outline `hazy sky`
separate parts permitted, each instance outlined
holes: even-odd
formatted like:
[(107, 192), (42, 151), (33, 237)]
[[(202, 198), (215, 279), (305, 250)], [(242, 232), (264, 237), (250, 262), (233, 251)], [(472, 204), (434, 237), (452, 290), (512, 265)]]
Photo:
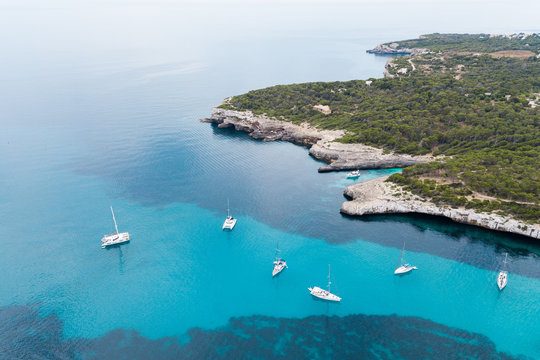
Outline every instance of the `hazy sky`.
[(216, 0), (92, 0), (81, 1), (69, 0), (0, 0), (0, 40), (2, 47), (0, 55), (5, 63), (37, 60), (64, 61), (89, 56), (112, 55), (121, 48), (125, 59), (126, 49), (138, 49), (149, 56), (153, 53), (164, 56), (173, 51), (196, 54), (212, 52), (216, 44), (226, 44), (230, 38), (245, 39), (246, 47), (262, 38), (294, 38), (333, 38), (337, 36), (350, 39), (369, 38), (382, 42), (416, 37), (421, 34), (435, 32), (504, 33), (540, 31), (540, 0), (340, 0), (236, 0), (232, 1)]
[[(39, 97), (44, 107), (53, 107), (51, 98), (44, 99), (54, 85), (69, 94), (81, 87), (99, 77), (131, 71), (144, 73), (147, 79), (159, 77), (173, 78), (179, 74), (199, 71), (220, 76), (226, 71), (232, 78), (243, 79), (250, 74), (244, 82), (235, 85), (236, 92), (292, 81), (341, 80), (373, 76), (373, 68), (382, 70), (384, 63), (376, 64), (378, 58), (365, 56), (365, 50), (384, 42), (414, 38), (422, 34), (435, 32), (504, 33), (540, 31), (540, 0), (323, 0), (237, 0), (233, 1), (203, 0), (190, 1), (182, 0), (0, 0), (0, 124), (11, 114), (24, 108), (18, 103), (31, 97), (34, 105)], [(222, 97), (234, 94), (223, 79)], [(213, 87), (220, 79), (211, 79)], [(218, 71), (210, 66), (222, 66)], [(211, 103), (222, 100), (216, 97)]]
[(102, 25), (113, 25), (113, 17), (127, 17), (144, 23), (169, 19), (175, 16), (184, 24), (195, 27), (202, 24), (208, 26), (214, 24), (222, 26), (242, 23), (247, 26), (262, 25), (273, 28), (296, 28), (298, 23), (306, 24), (311, 28), (332, 26), (340, 28), (366, 28), (370, 26), (407, 27), (422, 25), (432, 31), (503, 32), (540, 30), (540, 0), (369, 0), (205, 0), (87, 0), (83, 1), (63, 0), (0, 0), (0, 19), (4, 20), (1, 27), (32, 20), (38, 25), (48, 18), (55, 18), (59, 27), (80, 24), (96, 21)]

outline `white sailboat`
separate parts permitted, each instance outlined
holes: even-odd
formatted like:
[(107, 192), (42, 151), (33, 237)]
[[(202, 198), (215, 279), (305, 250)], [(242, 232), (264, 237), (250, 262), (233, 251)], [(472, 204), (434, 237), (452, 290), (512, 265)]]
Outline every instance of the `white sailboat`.
[(229, 203), (229, 199), (227, 199), (228, 206), (227, 207), (227, 217), (223, 224), (222, 228), (223, 230), (227, 229), (232, 230), (234, 227), (237, 221), (237, 219), (233, 218), (230, 214)]
[(331, 293), (330, 290), (331, 281), (330, 280), (330, 265), (329, 265), (328, 286), (328, 290), (325, 290), (321, 288), (316, 286), (312, 288), (308, 288), (308, 291), (309, 289), (311, 295), (320, 299), (329, 301), (340, 302), (341, 298), (336, 295)]
[(277, 243), (275, 261), (273, 262), (274, 266), (273, 268), (272, 275), (273, 277), (279, 274), (284, 268), (288, 267), (285, 260), (280, 258), (279, 253), (280, 253), (279, 246), (279, 240)]
[(403, 263), (402, 260), (403, 255), (404, 251), (405, 243), (404, 243), (401, 254), (396, 267), (394, 274), (402, 274), (407, 273), (413, 270), (414, 269), (419, 269), (415, 266), (413, 266), (407, 263)]
[(101, 241), (102, 243), (102, 248), (104, 248), (108, 246), (119, 244), (130, 241), (129, 234), (128, 232), (119, 233), (114, 213), (112, 206), (110, 207), (115, 227), (116, 232), (112, 234), (106, 235), (105, 234)]
[(504, 265), (503, 266), (503, 270), (500, 271), (497, 277), (497, 283), (499, 290), (501, 290), (507, 285), (508, 279), (508, 275), (506, 270), (504, 270), (507, 263), (507, 252), (505, 255), (505, 260), (503, 261)]

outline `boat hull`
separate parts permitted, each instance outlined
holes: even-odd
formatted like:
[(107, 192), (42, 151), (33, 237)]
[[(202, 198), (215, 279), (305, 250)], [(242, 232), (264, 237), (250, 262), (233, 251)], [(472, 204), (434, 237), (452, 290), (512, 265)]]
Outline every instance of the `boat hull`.
[(498, 276), (497, 279), (497, 283), (499, 290), (503, 290), (507, 284), (508, 279), (507, 272), (505, 271), (501, 271)]
[(237, 221), (237, 219), (233, 218), (227, 218), (224, 223), (222, 227), (223, 230), (232, 230), (234, 227)]
[(336, 295), (331, 293), (328, 291), (315, 286), (316, 287), (310, 288), (307, 289), (309, 290), (311, 295), (319, 299), (327, 301), (336, 302), (340, 302), (341, 298)]
[(127, 232), (123, 232), (125, 233), (121, 233), (106, 235), (102, 238), (102, 248), (109, 246), (121, 244), (130, 241), (129, 233)]
[(274, 266), (272, 274), (273, 277), (277, 275), (283, 271), (287, 266), (285, 261), (274, 261)]
[(394, 274), (398, 275), (400, 274), (404, 274), (416, 269), (418, 268), (415, 266), (400, 266), (395, 270)]

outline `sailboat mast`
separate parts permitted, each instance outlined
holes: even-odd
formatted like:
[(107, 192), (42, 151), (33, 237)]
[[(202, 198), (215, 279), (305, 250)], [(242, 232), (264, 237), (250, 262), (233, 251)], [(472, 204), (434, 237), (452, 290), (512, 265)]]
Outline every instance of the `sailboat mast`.
[(329, 268), (328, 283), (328, 292), (332, 292), (329, 290), (331, 290), (330, 288), (331, 284), (330, 275), (331, 277), (330, 272), (330, 265), (329, 263)]
[(230, 216), (229, 211), (230, 213), (229, 206), (229, 199), (227, 199), (227, 216), (228, 218)]
[(116, 231), (117, 235), (119, 233), (117, 225), (115, 218), (114, 212), (112, 206), (110, 206), (111, 211), (113, 218), (113, 219), (115, 226)]
[(396, 269), (399, 268), (401, 261), (402, 256), (404, 251), (405, 244), (404, 242), (402, 250), (400, 254), (400, 258), (399, 256), (398, 262), (396, 266)]

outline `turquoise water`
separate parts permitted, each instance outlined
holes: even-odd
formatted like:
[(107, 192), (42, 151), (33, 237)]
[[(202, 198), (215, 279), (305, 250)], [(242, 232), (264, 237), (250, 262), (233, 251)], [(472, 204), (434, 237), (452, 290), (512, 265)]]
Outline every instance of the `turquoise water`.
[[(305, 4), (294, 4), (286, 16), (278, 5), (253, 6), (237, 5), (208, 7), (191, 4), (88, 4), (83, 11), (60, 2), (36, 8), (25, 4), (3, 8), (0, 25), (18, 33), (19, 42), (1, 32), (5, 44), (12, 46), (0, 74), (0, 237), (3, 247), (0, 265), (0, 358), (64, 357), (119, 358), (118, 351), (129, 358), (189, 358), (228, 357), (270, 357), (269, 343), (290, 358), (325, 358), (315, 348), (337, 357), (384, 352), (404, 358), (420, 358), (445, 354), (450, 358), (509, 358), (520, 354), (540, 359), (540, 247), (527, 239), (456, 224), (442, 219), (416, 216), (343, 217), (339, 212), (344, 188), (354, 182), (341, 173), (316, 173), (321, 163), (309, 157), (307, 149), (287, 143), (262, 143), (237, 133), (200, 122), (223, 97), (278, 83), (380, 77), (386, 58), (365, 54), (365, 50), (379, 43), (432, 31), (440, 8), (428, 9), (435, 18), (414, 25), (395, 18), (395, 31), (373, 20), (363, 24), (347, 21), (332, 24), (322, 22), (330, 12), (351, 20), (358, 13), (377, 14), (380, 5), (313, 5), (309, 21), (297, 16), (305, 13)], [(333, 287), (344, 299), (339, 305), (313, 301), (306, 287), (326, 286), (329, 263), (332, 267)], [(131, 232), (130, 244), (103, 250), (99, 239), (114, 229), (108, 206), (113, 205), (120, 230)], [(406, 259), (420, 269), (400, 278), (392, 275), (404, 241), (407, 245)], [(500, 294), (494, 282), (505, 252), (509, 252), (509, 286)], [(290, 267), (273, 280), (270, 273), (277, 241)], [(228, 197), (238, 224), (232, 232), (221, 231)], [(363, 172), (359, 182), (396, 172), (399, 168)], [(353, 335), (356, 352), (340, 355), (341, 342)], [(514, 31), (510, 23), (503, 29), (484, 24), (491, 31)], [(471, 21), (466, 30), (481, 31)], [(460, 31), (446, 24), (446, 31)], [(274, 29), (277, 18), (283, 26)]]

